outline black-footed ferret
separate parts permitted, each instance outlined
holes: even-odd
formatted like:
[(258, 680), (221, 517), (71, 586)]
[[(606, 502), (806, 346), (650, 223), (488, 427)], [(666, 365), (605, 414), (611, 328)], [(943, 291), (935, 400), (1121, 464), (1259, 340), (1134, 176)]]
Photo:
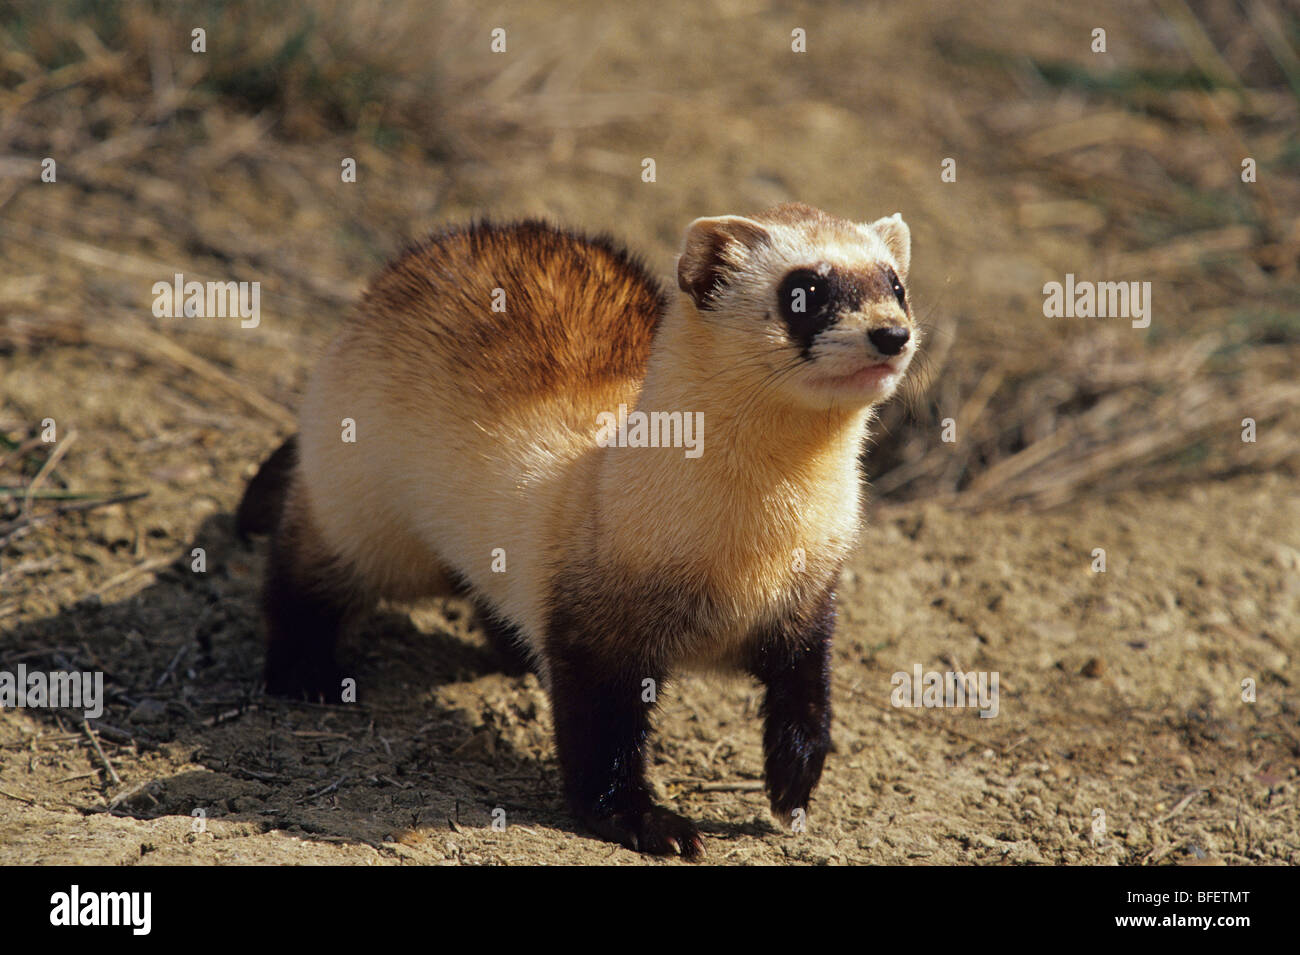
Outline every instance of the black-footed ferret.
[(911, 233), (899, 215), (856, 224), (799, 203), (755, 215), (696, 219), (688, 228), (676, 271), (682, 294), (671, 301), (638, 262), (606, 239), (590, 239), (534, 221), (445, 231), (406, 253), (381, 272), (312, 375), (296, 434), (265, 463), (239, 505), (240, 532), (273, 531), (263, 602), (269, 631), (265, 681), (271, 693), (338, 700), (341, 686), (333, 651), (342, 624), (383, 598), (406, 600), (457, 592), (472, 596), (495, 643), (526, 656), (549, 690), (566, 798), (574, 813), (597, 834), (643, 852), (697, 856), (704, 847), (693, 823), (655, 803), (644, 772), (654, 687), (683, 666), (744, 670), (765, 685), (765, 779), (773, 812), (787, 822), (808, 804), (830, 745), (830, 659), (836, 583), (860, 528), (862, 483), (858, 462), (873, 407), (895, 391), (919, 344), (905, 289)]

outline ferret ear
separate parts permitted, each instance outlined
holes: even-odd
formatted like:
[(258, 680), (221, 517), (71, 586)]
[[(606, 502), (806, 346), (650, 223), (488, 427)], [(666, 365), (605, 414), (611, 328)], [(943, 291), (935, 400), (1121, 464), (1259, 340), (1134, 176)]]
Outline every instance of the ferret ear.
[(770, 242), (770, 235), (759, 222), (740, 216), (722, 216), (696, 219), (688, 226), (677, 269), (679, 287), (691, 297), (697, 308), (707, 310), (713, 307), (709, 297), (724, 281), (726, 266), (742, 263), (748, 251)]
[(882, 237), (897, 263), (900, 278), (905, 279), (910, 265), (910, 229), (898, 212), (891, 216), (879, 219), (869, 226)]

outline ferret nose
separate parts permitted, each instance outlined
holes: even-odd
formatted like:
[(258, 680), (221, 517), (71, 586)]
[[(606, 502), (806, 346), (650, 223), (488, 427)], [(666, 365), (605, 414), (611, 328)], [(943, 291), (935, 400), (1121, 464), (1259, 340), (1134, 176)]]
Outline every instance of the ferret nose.
[(909, 329), (903, 326), (886, 326), (869, 332), (868, 337), (874, 347), (883, 355), (892, 356), (900, 353), (910, 338)]

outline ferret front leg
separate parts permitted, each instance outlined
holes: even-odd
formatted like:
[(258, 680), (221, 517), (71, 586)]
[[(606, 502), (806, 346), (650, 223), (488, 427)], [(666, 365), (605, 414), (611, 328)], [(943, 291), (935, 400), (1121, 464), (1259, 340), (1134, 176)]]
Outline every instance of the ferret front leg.
[(645, 775), (645, 751), (654, 703), (644, 700), (643, 680), (650, 677), (658, 687), (664, 673), (636, 666), (632, 661), (610, 659), (583, 648), (566, 647), (548, 654), (551, 694), (557, 748), (564, 778), (565, 794), (572, 812), (599, 836), (634, 850), (657, 855), (679, 854), (692, 859), (703, 853), (703, 843), (694, 825), (687, 819), (654, 803)]
[(826, 755), (830, 748), (831, 702), (831, 648), (835, 617), (835, 597), (833, 589), (823, 599), (816, 612), (801, 625), (761, 634), (751, 649), (748, 668), (767, 688), (763, 706), (764, 730), (765, 776), (772, 812), (789, 826), (797, 809), (807, 811), (809, 799), (820, 778)]

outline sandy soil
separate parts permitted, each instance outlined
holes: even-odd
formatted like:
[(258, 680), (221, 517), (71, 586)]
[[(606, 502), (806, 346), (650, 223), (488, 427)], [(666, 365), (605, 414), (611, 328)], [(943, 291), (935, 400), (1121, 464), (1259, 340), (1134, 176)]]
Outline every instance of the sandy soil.
[[(1081, 119), (1133, 107), (1097, 90), (1027, 80), (1011, 66), (1030, 56), (1094, 70), (1085, 46), (1091, 17), (1012, 4), (984, 16), (959, 5), (796, 6), (787, 16), (756, 3), (720, 2), (663, 14), (656, 5), (509, 11), (514, 70), (468, 105), (442, 104), (426, 121), (457, 131), (444, 156), (420, 142), (385, 140), (383, 116), (362, 133), (320, 128), (293, 101), (246, 109), (199, 85), (169, 119), (138, 128), (99, 107), (113, 95), (146, 103), (160, 71), (195, 84), (183, 53), (160, 53), (150, 72), (114, 61), (48, 87), (80, 111), (42, 114), (39, 97), (16, 93), (5, 152), (35, 157), (90, 135), (106, 144), (54, 184), (0, 192), (0, 456), (6, 485), (26, 485), (48, 459), (48, 447), (7, 455), (52, 416), (67, 450), (42, 480), (48, 490), (149, 493), (147, 498), (66, 515), (7, 541), (0, 552), (0, 665), (104, 670), (111, 700), (96, 728), (101, 758), (70, 711), (0, 710), (0, 863), (661, 864), (577, 832), (560, 805), (548, 702), (535, 678), (498, 675), (463, 602), (386, 608), (343, 651), (364, 692), (355, 706), (315, 707), (263, 697), (257, 591), (265, 553), (234, 541), (230, 517), (247, 476), (287, 432), (307, 369), (371, 271), (411, 236), (479, 212), (543, 215), (620, 235), (666, 277), (681, 229), (694, 215), (747, 210), (794, 197), (863, 219), (902, 210), (914, 232), (913, 295), (931, 327), (932, 379), (911, 410), (888, 417), (876, 453), (896, 467), (946, 453), (937, 422), (948, 414), (993, 448), (1021, 393), (986, 376), (1004, 356), (1045, 389), (1085, 349), (1155, 369), (1192, 339), (1238, 323), (1243, 300), (1283, 330), (1234, 338), (1205, 419), (1231, 437), (1255, 402), (1292, 385), (1299, 349), (1293, 269), (1260, 266), (1259, 248), (1290, 250), (1284, 230), (1220, 252), (1209, 282), (1198, 254), (1166, 251), (1179, 229), (1218, 230), (1235, 169), (1186, 184), (1207, 213), (1108, 206), (1126, 163), (1160, 162), (1171, 179), (1221, 159), (1213, 122), (1186, 119), (1181, 91), (1154, 93), (1163, 139), (1105, 138), (1089, 166), (1107, 196), (1029, 162), (1045, 130), (1073, 129), (1090, 148)], [(1059, 495), (970, 505), (964, 472), (949, 487), (882, 476), (861, 549), (843, 576), (834, 691), (834, 749), (803, 834), (778, 828), (760, 791), (759, 692), (749, 683), (685, 675), (664, 692), (651, 771), (666, 803), (702, 821), (709, 863), (1300, 864), (1300, 503), (1293, 458), (1261, 465), (1198, 436), (1160, 459), (1118, 464)], [(1044, 320), (1039, 288), (1068, 270), (1104, 274), (1131, 250), (1161, 286), (1152, 333)], [(174, 272), (263, 281), (262, 326), (152, 318), (149, 288)], [(891, 707), (892, 674), (922, 668), (997, 672), (1000, 712)], [(1115, 51), (1105, 70), (1184, 66), (1185, 56), (1156, 11), (1103, 3)], [(499, 18), (450, 3), (437, 40), (443, 77), (502, 70), (452, 48), (486, 35)], [(1294, 161), (1295, 101), (1282, 95), (1243, 133), (1278, 170)], [(1269, 440), (1295, 447), (1296, 409), (1278, 404)], [(389, 25), (395, 62), (419, 19)], [(789, 30), (807, 27), (811, 53), (792, 59)], [(359, 182), (339, 183), (339, 156), (358, 157)], [(939, 182), (939, 158), (959, 156), (958, 183)], [(657, 158), (658, 183), (639, 181), (642, 157)], [(1284, 221), (1295, 196), (1268, 187)], [(998, 459), (969, 459), (974, 480)]]

